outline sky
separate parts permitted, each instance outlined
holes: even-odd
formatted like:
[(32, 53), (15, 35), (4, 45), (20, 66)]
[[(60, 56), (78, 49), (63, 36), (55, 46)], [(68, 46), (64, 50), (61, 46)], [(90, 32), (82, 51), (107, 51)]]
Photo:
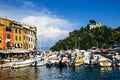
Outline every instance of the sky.
[(29, 25), (33, 25), (37, 27), (37, 43), (38, 47), (49, 47), (49, 48), (55, 44), (58, 40), (66, 38), (69, 34), (69, 32), (74, 31), (72, 30), (80, 29), (80, 27), (85, 26), (88, 24), (90, 19), (92, 19), (96, 21), (96, 22), (100, 22), (102, 25), (106, 25), (109, 27), (115, 28), (119, 26), (120, 26), (120, 0), (0, 0), (0, 17), (18, 21)]

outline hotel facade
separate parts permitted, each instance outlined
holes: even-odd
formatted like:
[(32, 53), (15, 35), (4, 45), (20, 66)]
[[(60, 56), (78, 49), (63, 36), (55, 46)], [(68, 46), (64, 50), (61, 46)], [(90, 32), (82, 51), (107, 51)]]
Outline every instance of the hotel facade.
[(29, 25), (23, 24), (19, 22), (14, 21), (2, 18), (0, 18), (0, 50), (5, 50), (11, 52), (25, 52), (30, 51), (34, 52), (36, 50), (37, 44), (37, 39), (36, 35), (37, 29), (35, 26), (31, 26)]

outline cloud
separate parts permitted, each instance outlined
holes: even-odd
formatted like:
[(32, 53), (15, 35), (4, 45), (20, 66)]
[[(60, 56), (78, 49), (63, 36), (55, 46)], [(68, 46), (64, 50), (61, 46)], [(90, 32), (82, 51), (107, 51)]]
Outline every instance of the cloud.
[(55, 42), (66, 37), (67, 35), (68, 37), (69, 32), (73, 26), (72, 22), (68, 21), (68, 20), (57, 17), (55, 17), (51, 15), (48, 15), (44, 14), (46, 15), (32, 16), (28, 16), (22, 19), (21, 22), (31, 25), (35, 25), (37, 28), (37, 33), (38, 47), (42, 46), (43, 47), (47, 47), (45, 46), (49, 47), (55, 44)]
[[(57, 41), (60, 39), (62, 39), (66, 37), (67, 35), (68, 37), (69, 32), (75, 28), (73, 26), (77, 25), (77, 24), (67, 19), (59, 17), (59, 15), (53, 14), (54, 13), (50, 11), (44, 6), (42, 6), (40, 10), (36, 10), (29, 8), (28, 9), (27, 6), (29, 6), (36, 7), (36, 5), (31, 2), (27, 1), (22, 2), (24, 3), (20, 3), (25, 5), (22, 6), (25, 6), (27, 7), (19, 7), (11, 6), (3, 4), (0, 4), (0, 15), (1, 17), (5, 17), (5, 16), (9, 19), (16, 20), (29, 25), (33, 25), (37, 27), (37, 31), (38, 45), (40, 41), (43, 46), (52, 46)], [(38, 47), (40, 46), (39, 44)]]
[(37, 26), (37, 35), (39, 40), (39, 37), (46, 41), (47, 40), (55, 40), (58, 39), (56, 40), (63, 38), (64, 38), (68, 35), (70, 27), (71, 27), (72, 23), (71, 23), (68, 21), (67, 20), (56, 17), (55, 17), (48, 15), (43, 15), (45, 16), (42, 15), (37, 17), (35, 16), (29, 16), (22, 19), (21, 22), (25, 22), (24, 23)]

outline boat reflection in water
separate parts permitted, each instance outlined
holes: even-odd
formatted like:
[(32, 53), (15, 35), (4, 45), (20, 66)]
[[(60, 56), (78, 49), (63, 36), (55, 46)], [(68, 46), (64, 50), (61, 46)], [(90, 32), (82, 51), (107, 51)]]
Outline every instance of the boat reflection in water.
[(100, 70), (103, 71), (111, 71), (112, 69), (112, 67), (100, 67)]

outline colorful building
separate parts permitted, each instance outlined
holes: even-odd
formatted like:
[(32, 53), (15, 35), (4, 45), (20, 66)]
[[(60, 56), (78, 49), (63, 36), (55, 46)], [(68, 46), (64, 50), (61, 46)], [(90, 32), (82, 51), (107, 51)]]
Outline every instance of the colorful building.
[(1, 35), (0, 33), (1, 39), (1, 45), (3, 46), (0, 46), (2, 50), (3, 49), (11, 49), (13, 45), (13, 37), (14, 39), (13, 34), (14, 28), (11, 27), (13, 26), (10, 26), (11, 21), (7, 19), (4, 19), (0, 18), (0, 25), (1, 23), (0, 29)]
[(37, 30), (35, 26), (31, 26), (29, 25), (23, 24), (19, 22), (14, 21), (6, 19), (0, 18), (0, 49), (5, 50), (9, 50), (11, 52), (15, 52), (20, 51), (18, 52), (23, 51), (21, 52), (28, 51), (35, 51), (37, 45), (36, 44), (37, 40), (36, 42), (37, 38), (36, 40), (36, 32)]
[(3, 41), (2, 43), (3, 37), (3, 26), (4, 25), (0, 24), (0, 49), (4, 48), (3, 47)]
[(22, 25), (19, 23), (14, 21), (12, 22), (12, 26), (14, 29), (14, 33), (13, 31), (14, 35), (14, 50), (23, 50), (25, 48), (22, 47), (23, 41), (23, 36), (22, 31), (23, 33), (22, 29)]

